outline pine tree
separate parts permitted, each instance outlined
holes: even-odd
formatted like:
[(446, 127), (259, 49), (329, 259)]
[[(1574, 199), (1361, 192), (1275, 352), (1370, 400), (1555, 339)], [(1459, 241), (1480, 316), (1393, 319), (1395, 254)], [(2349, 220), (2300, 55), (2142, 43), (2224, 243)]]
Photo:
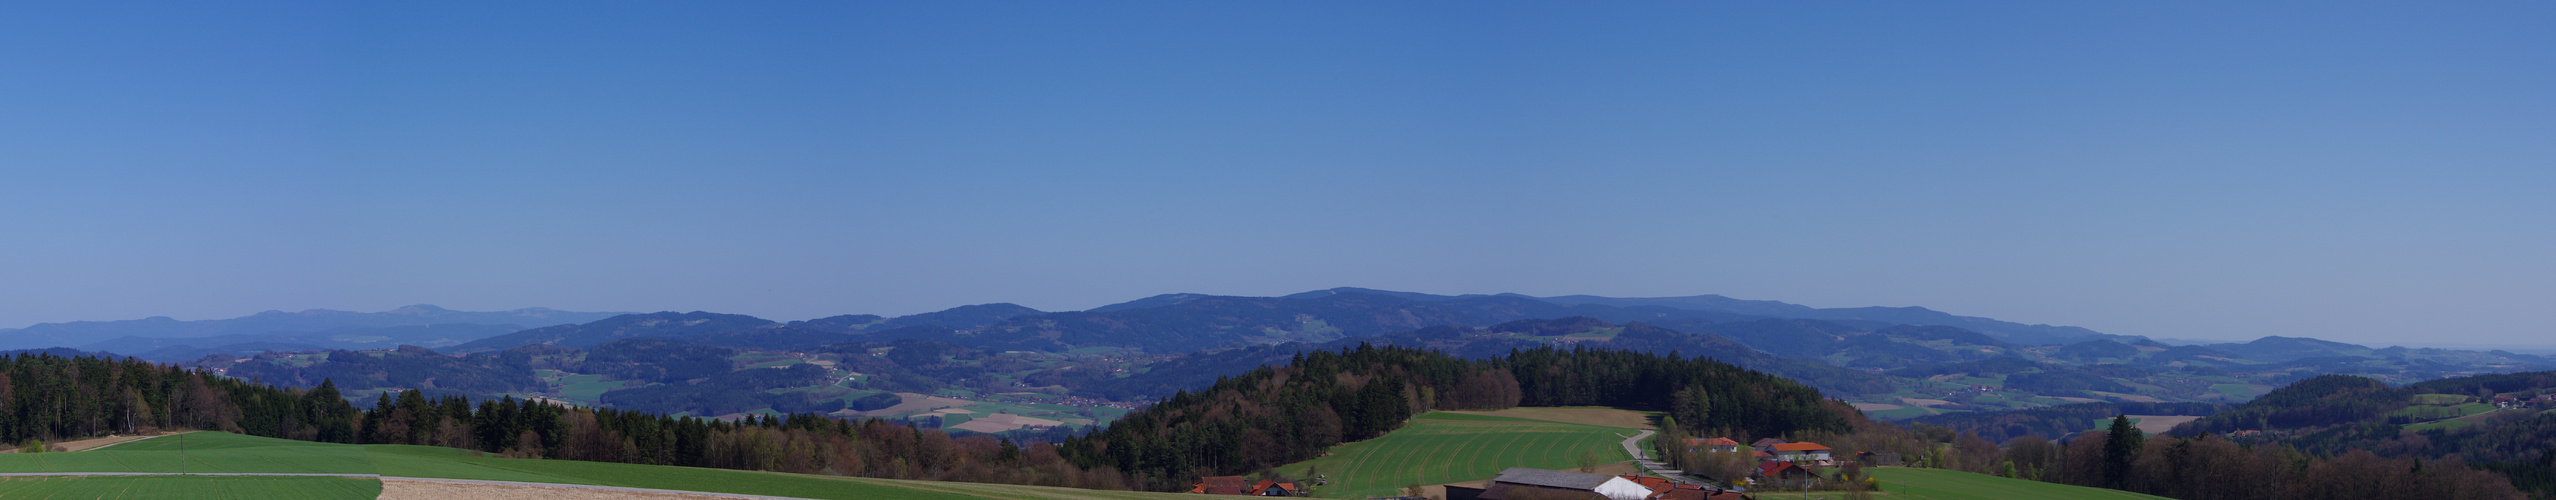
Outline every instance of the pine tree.
[(2117, 415), (2110, 428), (2104, 444), (2104, 473), (2107, 487), (2119, 489), (2125, 482), (2132, 462), (2138, 455), (2144, 441), (2144, 434), (2134, 427), (2126, 415)]

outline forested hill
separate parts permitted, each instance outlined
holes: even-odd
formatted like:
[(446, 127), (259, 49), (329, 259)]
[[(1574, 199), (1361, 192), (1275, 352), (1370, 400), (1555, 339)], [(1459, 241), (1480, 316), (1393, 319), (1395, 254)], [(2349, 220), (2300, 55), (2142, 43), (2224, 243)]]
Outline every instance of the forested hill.
[(2391, 458), (2457, 459), (2509, 475), (2515, 486), (2544, 498), (2556, 495), (2556, 372), (2532, 372), (2449, 378), (2393, 387), (2374, 379), (2346, 375), (2328, 375), (2301, 381), (2229, 410), (2179, 426), (2173, 432), (2181, 436), (2222, 435), (2243, 443), (2275, 444), (2313, 454), (2344, 454), (2362, 450)]
[(1540, 347), (1489, 360), (1470, 360), (1420, 348), (1361, 346), (1341, 350), (1299, 353), (1286, 366), (1266, 367), (1219, 381), (1202, 391), (1181, 393), (1124, 418), (1104, 431), (1060, 445), (1060, 453), (1085, 469), (1116, 468), (1147, 488), (1166, 490), (1184, 486), (1183, 479), (1202, 474), (1238, 474), (1312, 458), (1334, 444), (1371, 438), (1400, 427), (1411, 415), (1437, 409), (1495, 409), (1519, 406), (1614, 406), (1668, 410), (1695, 429), (1738, 431), (1771, 437), (1799, 431), (1844, 431), (1852, 409), (1822, 399), (1816, 390), (1793, 381), (1713, 360), (1624, 351)]

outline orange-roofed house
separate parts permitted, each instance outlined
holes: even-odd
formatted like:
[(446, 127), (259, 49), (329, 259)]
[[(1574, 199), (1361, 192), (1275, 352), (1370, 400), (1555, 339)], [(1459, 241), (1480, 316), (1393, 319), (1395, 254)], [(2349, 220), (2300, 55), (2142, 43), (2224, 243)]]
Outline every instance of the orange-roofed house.
[(1244, 494), (1258, 496), (1303, 496), (1296, 482), (1281, 482), (1264, 479), (1254, 484), (1246, 490)]
[(1195, 493), (1229, 495), (1244, 495), (1246, 490), (1251, 484), (1248, 479), (1242, 476), (1212, 476), (1203, 478), (1188, 492)]
[(1772, 451), (1778, 460), (1811, 465), (1833, 465), (1830, 448), (1816, 443), (1808, 442), (1774, 444)]

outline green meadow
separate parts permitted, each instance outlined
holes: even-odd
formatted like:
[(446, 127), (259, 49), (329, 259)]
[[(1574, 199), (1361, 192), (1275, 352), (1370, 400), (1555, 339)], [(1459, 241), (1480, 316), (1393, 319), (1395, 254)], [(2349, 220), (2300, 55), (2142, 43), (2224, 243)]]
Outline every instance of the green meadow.
[[(628, 487), (827, 499), (948, 500), (996, 498), (1126, 500), (1169, 498), (1172, 494), (868, 479), (695, 468), (556, 460), (506, 459), (451, 448), (399, 445), (353, 445), (314, 443), (211, 432), (187, 433), (183, 442), (186, 472), (379, 474), (383, 476), (486, 480)], [(382, 491), (380, 482), (371, 478), (200, 476), (86, 476), (0, 478), (0, 498), (134, 498), (303, 499), (374, 498)], [(92, 451), (0, 455), (0, 472), (177, 472), (180, 441), (172, 436), (127, 443)]]
[[(1950, 470), (1895, 467), (1876, 467), (1865, 469), (1871, 476), (1880, 479), (1882, 491), (1874, 497), (1896, 500), (1968, 500), (1991, 499), (2097, 500), (2162, 500), (2166, 497), (2112, 490), (2008, 478)], [(1801, 493), (1786, 493), (1774, 491), (1753, 492), (1761, 500), (1775, 500), (1800, 497)], [(1840, 492), (1809, 492), (1812, 497), (1839, 498)]]
[(1330, 456), (1283, 466), (1276, 470), (1291, 477), (1308, 480), (1315, 471), (1329, 477), (1330, 484), (1318, 487), (1316, 495), (1334, 498), (1359, 498), (1400, 495), (1399, 488), (1411, 485), (1430, 485), (1486, 479), (1509, 467), (1564, 469), (1578, 467), (1584, 454), (1592, 456), (1601, 464), (1630, 460), (1619, 443), (1638, 430), (1496, 416), (1441, 413), (1422, 414), (1400, 429), (1374, 439), (1332, 447)]

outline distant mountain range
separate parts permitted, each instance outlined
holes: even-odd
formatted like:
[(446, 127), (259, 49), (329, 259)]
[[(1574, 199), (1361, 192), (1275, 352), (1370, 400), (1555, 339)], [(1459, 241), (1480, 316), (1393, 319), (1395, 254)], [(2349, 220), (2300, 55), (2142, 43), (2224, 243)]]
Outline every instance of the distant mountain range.
[[(51, 323), (0, 331), (0, 349), (70, 347), (175, 362), (219, 354), (238, 358), (268, 351), (369, 350), (408, 345), (454, 354), (487, 353), (534, 345), (585, 349), (624, 339), (661, 338), (748, 350), (804, 350), (839, 344), (929, 340), (982, 351), (1078, 352), (1091, 349), (1117, 349), (1163, 355), (1286, 344), (1335, 347), (1368, 341), (1491, 352), (1550, 340), (1520, 341), (1513, 335), (1464, 335), (1464, 342), (1399, 340), (1379, 336), (1449, 326), (1489, 329), (1519, 321), (1581, 318), (1634, 334), (1607, 333), (1602, 339), (1702, 354), (1810, 380), (1823, 388), (1867, 392), (1872, 384), (1852, 373), (1953, 366), (2002, 356), (2033, 359), (2036, 381), (2058, 376), (2098, 390), (2114, 389), (2066, 366), (2115, 363), (2157, 370), (2222, 369), (2268, 374), (2267, 369), (2350, 372), (2400, 381), (2545, 366), (2551, 359), (2510, 353), (2398, 348), (2382, 349), (2306, 338), (2270, 337), (2251, 342), (2172, 347), (2142, 337), (2109, 335), (2080, 327), (2024, 324), (1909, 307), (1820, 308), (1715, 295), (1639, 298), (1503, 294), (1443, 295), (1346, 287), (1271, 297), (1165, 294), (1079, 311), (1049, 312), (1001, 302), (898, 317), (851, 314), (784, 323), (750, 316), (697, 311), (634, 314), (533, 309), (466, 313), (423, 304), (376, 313), (315, 310), (292, 313), (274, 311), (224, 320), (179, 321), (163, 317), (123, 321)], [(2118, 370), (2107, 376), (2135, 386), (2155, 379)], [(1686, 341), (1645, 333), (1655, 330), (1696, 336)], [(2005, 380), (2011, 373), (1969, 374), (1976, 380)]]
[[(368, 313), (317, 309), (294, 312), (272, 311), (231, 319), (183, 321), (161, 316), (135, 320), (41, 323), (24, 328), (0, 329), (0, 349), (23, 349), (53, 347), (79, 347), (131, 355), (144, 351), (180, 345), (218, 346), (257, 342), (357, 349), (366, 345), (329, 345), (331, 341), (314, 339), (311, 334), (331, 331), (326, 337), (363, 338), (376, 336), (429, 342), (446, 334), (476, 335), (494, 328), (482, 328), (466, 334), (456, 331), (426, 332), (427, 338), (416, 338), (420, 327), (450, 325), (509, 326), (504, 333), (525, 328), (592, 322), (626, 313), (610, 312), (576, 312), (537, 308), (489, 312), (454, 311), (430, 305), (413, 305), (382, 312)], [(204, 339), (181, 342), (161, 342), (137, 339)]]

